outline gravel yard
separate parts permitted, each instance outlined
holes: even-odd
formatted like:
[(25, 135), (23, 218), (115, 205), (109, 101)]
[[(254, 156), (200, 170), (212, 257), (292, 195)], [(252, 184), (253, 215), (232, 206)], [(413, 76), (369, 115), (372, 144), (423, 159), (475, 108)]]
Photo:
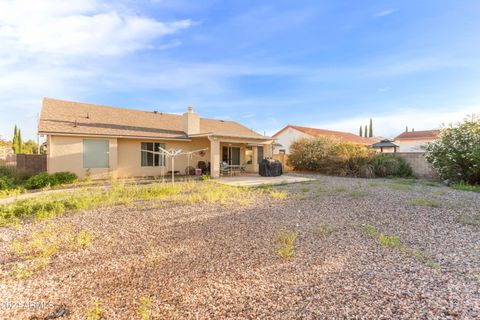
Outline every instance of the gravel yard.
[[(98, 314), (109, 319), (139, 319), (144, 312), (161, 319), (329, 319), (333, 318), (386, 319), (480, 319), (480, 194), (453, 190), (442, 186), (405, 180), (339, 178), (313, 175), (314, 181), (273, 187), (288, 192), (288, 199), (275, 199), (259, 195), (253, 203), (243, 204), (177, 204), (155, 201), (136, 203), (61, 216), (50, 220), (26, 223), (20, 228), (0, 228), (0, 262), (1, 266), (0, 319), (42, 319), (59, 315), (64, 319), (84, 319), (88, 310), (97, 303)], [(90, 245), (81, 250), (65, 250), (54, 256), (44, 268), (25, 278), (15, 278), (11, 273), (20, 258), (13, 250), (11, 242), (52, 225), (70, 226), (74, 230), (86, 230), (93, 235)], [(299, 234), (289, 259), (278, 256), (278, 235), (282, 232)], [(12, 305), (8, 302), (32, 303), (37, 302), (38, 306)]]

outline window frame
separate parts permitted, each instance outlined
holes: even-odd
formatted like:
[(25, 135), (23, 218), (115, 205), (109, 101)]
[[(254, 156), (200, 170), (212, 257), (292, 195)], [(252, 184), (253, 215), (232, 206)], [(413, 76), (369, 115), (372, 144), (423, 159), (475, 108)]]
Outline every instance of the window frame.
[[(140, 151), (140, 163), (141, 167), (147, 167), (145, 168), (154, 167), (166, 167), (166, 156), (164, 155), (160, 155), (144, 152), (146, 151)], [(148, 141), (142, 141), (140, 150), (144, 150), (144, 144), (148, 145), (152, 145), (151, 149), (147, 147), (146, 150), (151, 151), (157, 152), (160, 151), (159, 147), (165, 149), (166, 147), (165, 143)], [(148, 158), (149, 155), (151, 155), (151, 165), (150, 163), (149, 165), (150, 161)], [(146, 163), (145, 165), (144, 159), (144, 155), (146, 155)]]

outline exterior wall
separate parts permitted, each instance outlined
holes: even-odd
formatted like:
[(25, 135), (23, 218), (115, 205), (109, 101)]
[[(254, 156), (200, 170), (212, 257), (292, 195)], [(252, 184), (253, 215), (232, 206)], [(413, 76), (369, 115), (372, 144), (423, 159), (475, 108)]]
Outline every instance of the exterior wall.
[[(141, 142), (157, 142), (165, 144), (165, 149), (181, 149), (185, 151), (190, 151), (207, 148), (203, 156), (197, 153), (190, 156), (182, 155), (175, 159), (175, 170), (184, 175), (187, 166), (196, 167), (199, 161), (203, 161), (207, 164), (211, 162), (211, 177), (218, 177), (222, 151), (221, 146), (240, 146), (240, 162), (245, 163), (245, 153), (248, 143), (248, 139), (234, 139), (225, 141), (214, 137), (211, 141), (206, 137), (194, 138), (190, 141), (180, 141), (145, 139), (107, 138), (76, 137), (68, 136), (49, 136), (47, 138), (47, 172), (52, 173), (66, 171), (72, 172), (83, 178), (88, 175), (93, 178), (155, 176), (166, 175), (172, 168), (171, 158), (166, 157), (166, 165), (161, 167), (141, 167)], [(87, 169), (83, 168), (83, 139), (102, 140), (109, 140), (109, 168), (98, 168)], [(258, 172), (258, 165), (255, 163), (247, 167), (248, 172)], [(253, 145), (254, 160), (256, 161), (257, 147)], [(266, 157), (270, 148), (270, 144), (265, 145)]]
[(438, 175), (435, 169), (429, 164), (425, 158), (423, 153), (415, 152), (397, 152), (396, 155), (401, 157), (405, 159), (410, 165), (412, 167), (413, 175), (420, 178), (437, 179)]
[[(174, 141), (160, 140), (138, 139), (118, 139), (119, 150), (118, 155), (118, 176), (125, 177), (158, 176), (167, 174), (167, 172), (172, 170), (172, 163), (171, 158), (166, 157), (166, 166), (162, 167), (141, 167), (141, 142), (157, 142), (165, 144), (165, 149), (181, 149), (185, 151), (191, 151), (206, 148), (210, 148), (210, 144), (207, 138), (198, 138), (191, 141)], [(210, 160), (209, 150), (206, 150), (203, 157), (198, 153), (191, 155), (189, 159), (187, 159), (187, 155), (180, 156), (175, 159), (175, 171), (178, 171), (182, 174), (184, 174), (187, 166), (197, 167), (198, 161), (204, 161), (207, 165)]]
[(280, 150), (285, 150), (285, 153), (288, 154), (290, 153), (290, 145), (296, 140), (300, 138), (306, 137), (310, 137), (310, 136), (306, 134), (292, 128), (288, 128), (275, 137), (277, 143), (281, 144), (283, 146), (281, 147), (275, 147), (274, 150), (274, 154), (276, 154), (280, 153)]
[(428, 142), (431, 142), (435, 140), (398, 140), (393, 142), (398, 145), (399, 145), (399, 152), (410, 152), (423, 153), (424, 151), (421, 146), (425, 146)]
[[(109, 152), (109, 168), (99, 169), (95, 168), (89, 169), (91, 178), (126, 177), (155, 176), (165, 174), (171, 169), (171, 158), (166, 158), (166, 167), (141, 167), (141, 142), (157, 142), (164, 143), (167, 149), (173, 148), (187, 150), (194, 150), (211, 147), (208, 139), (204, 138), (195, 139), (191, 141), (166, 141), (162, 140), (110, 138), (110, 139), (79, 137), (55, 136), (49, 136), (47, 140), (48, 145), (47, 154), (47, 171), (51, 173), (65, 171), (69, 171), (74, 173), (83, 178), (87, 176), (87, 169), (83, 168), (83, 139), (109, 140), (110, 149)], [(198, 161), (204, 161), (208, 164), (210, 160), (208, 149), (203, 157), (198, 154), (192, 155), (188, 161), (186, 155), (176, 158), (175, 163), (175, 170), (184, 173), (188, 163), (191, 166), (196, 167)]]
[(52, 173), (65, 171), (69, 171), (74, 173), (81, 178), (87, 177), (87, 169), (83, 168), (83, 139), (102, 140), (109, 140), (109, 168), (95, 168), (89, 169), (91, 178), (105, 178), (111, 175), (116, 176), (117, 174), (117, 138), (92, 138), (82, 137), (60, 136), (49, 136), (47, 139), (47, 169), (48, 173)]

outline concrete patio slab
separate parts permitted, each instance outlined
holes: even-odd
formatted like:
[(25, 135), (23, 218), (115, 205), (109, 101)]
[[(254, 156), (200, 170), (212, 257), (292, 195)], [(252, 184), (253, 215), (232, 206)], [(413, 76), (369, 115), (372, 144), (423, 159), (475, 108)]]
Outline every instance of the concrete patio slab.
[(257, 175), (241, 175), (243, 176), (224, 177), (214, 180), (219, 183), (231, 186), (257, 186), (265, 184), (274, 185), (296, 183), (310, 181), (314, 180), (314, 179), (296, 176), (283, 175), (276, 177), (264, 177)]

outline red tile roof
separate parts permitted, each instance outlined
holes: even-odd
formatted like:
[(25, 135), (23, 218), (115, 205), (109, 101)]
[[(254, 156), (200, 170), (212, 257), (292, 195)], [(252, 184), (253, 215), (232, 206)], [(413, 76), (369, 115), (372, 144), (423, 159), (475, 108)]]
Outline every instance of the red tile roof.
[(322, 129), (312, 128), (293, 125), (288, 125), (282, 129), (272, 136), (275, 137), (281, 133), (289, 128), (292, 128), (299, 131), (312, 136), (327, 136), (334, 137), (342, 141), (349, 142), (356, 144), (369, 145), (374, 144), (372, 143), (376, 142), (368, 138), (361, 137), (352, 133), (337, 131)]
[(425, 130), (421, 131), (416, 131), (404, 132), (396, 137), (394, 140), (435, 140), (439, 138), (440, 130)]

